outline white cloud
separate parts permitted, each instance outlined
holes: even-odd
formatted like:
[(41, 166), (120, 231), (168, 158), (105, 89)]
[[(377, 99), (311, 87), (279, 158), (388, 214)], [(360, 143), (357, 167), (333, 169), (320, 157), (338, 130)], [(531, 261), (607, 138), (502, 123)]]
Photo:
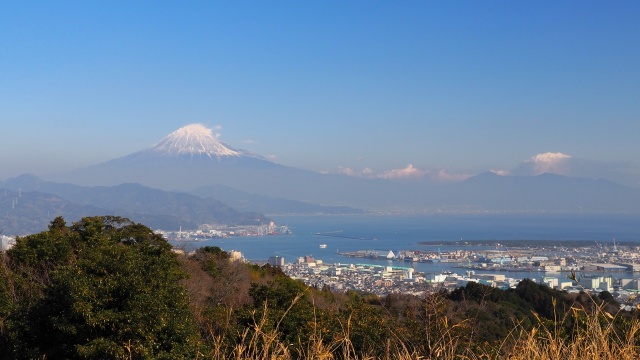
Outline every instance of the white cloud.
[(545, 173), (552, 173), (565, 176), (589, 178), (601, 178), (610, 180), (625, 185), (635, 187), (640, 187), (640, 172), (637, 167), (631, 164), (627, 163), (607, 161), (601, 161), (576, 158), (563, 153), (556, 153), (548, 152), (533, 156), (519, 165), (509, 173), (512, 175), (521, 176), (533, 176)]
[[(349, 167), (339, 166), (338, 169), (338, 173), (349, 176), (362, 178), (394, 180), (419, 180), (427, 178), (432, 181), (440, 183), (459, 182), (467, 179), (474, 175), (465, 173), (454, 173), (450, 172), (445, 168), (427, 171), (418, 169), (412, 164), (408, 164), (406, 167), (398, 169), (393, 169), (381, 172), (376, 172), (370, 168), (364, 168), (361, 170), (357, 170)], [(326, 174), (331, 172), (324, 171), (325, 175)]]
[(491, 172), (498, 175), (503, 176), (507, 176), (511, 175), (511, 171), (507, 170), (490, 170), (490, 172)]
[(560, 152), (552, 153), (554, 152), (548, 152), (535, 155), (518, 166), (512, 173), (515, 175), (524, 175), (522, 176), (539, 175), (545, 173), (550, 173), (562, 175), (570, 175), (571, 171), (570, 164), (571, 156)]
[[(370, 168), (366, 167), (361, 170), (357, 170), (349, 167), (338, 166), (338, 173), (349, 176), (353, 177), (374, 178), (378, 178), (382, 176), (376, 173)], [(321, 173), (328, 174), (332, 172), (326, 171), (322, 171)]]
[(418, 179), (423, 177), (427, 172), (416, 168), (410, 163), (407, 167), (400, 169), (394, 169), (386, 171), (376, 177), (386, 179)]
[(529, 160), (533, 165), (534, 170), (536, 175), (544, 173), (553, 173), (557, 174), (566, 175), (569, 171), (567, 164), (567, 160), (571, 159), (571, 156), (566, 154), (560, 153), (556, 153), (546, 152), (548, 153), (538, 154), (534, 156)]
[[(534, 155), (511, 170), (501, 169), (494, 169), (489, 171), (501, 176), (534, 176), (546, 173), (551, 173), (565, 176), (591, 178), (604, 178), (628, 186), (640, 188), (640, 169), (628, 163), (597, 161), (577, 158), (561, 152), (547, 152)], [(436, 183), (450, 183), (463, 181), (475, 175), (474, 173), (456, 172), (446, 168), (438, 168), (430, 170), (421, 170), (408, 163), (407, 167), (382, 171), (376, 171), (367, 167), (361, 169), (339, 166), (337, 173), (354, 177), (373, 179), (402, 180), (426, 180)], [(327, 174), (336, 173), (335, 171), (322, 171)]]
[(374, 178), (395, 180), (404, 179), (419, 179), (429, 172), (415, 168), (411, 163), (404, 168), (388, 170), (381, 173), (376, 173), (373, 169), (366, 167), (361, 170), (357, 170), (349, 167), (338, 166), (338, 173), (349, 176), (367, 178)]
[(362, 173), (355, 170), (351, 168), (347, 167), (339, 166), (338, 168), (338, 172), (341, 174), (354, 177), (361, 177), (362, 175)]
[(209, 129), (209, 130), (216, 139), (219, 139), (221, 135), (220, 132), (222, 129), (223, 128), (222, 125), (216, 125)]

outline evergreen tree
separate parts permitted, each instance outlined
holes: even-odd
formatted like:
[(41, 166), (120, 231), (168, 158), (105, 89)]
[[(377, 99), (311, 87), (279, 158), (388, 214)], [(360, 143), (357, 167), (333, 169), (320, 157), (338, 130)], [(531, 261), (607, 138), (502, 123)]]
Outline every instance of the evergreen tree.
[(195, 358), (198, 345), (198, 336), (192, 321), (185, 290), (177, 282), (184, 276), (168, 243), (145, 226), (117, 217), (93, 217), (84, 219), (68, 228), (60, 217), (53, 221), (48, 231), (18, 239), (14, 248), (7, 254), (17, 275), (32, 274), (30, 281), (38, 278), (37, 288), (22, 286), (15, 311), (8, 315), (6, 322), (7, 333), (14, 347), (14, 356), (20, 358), (115, 359), (129, 358), (140, 359), (168, 359)]

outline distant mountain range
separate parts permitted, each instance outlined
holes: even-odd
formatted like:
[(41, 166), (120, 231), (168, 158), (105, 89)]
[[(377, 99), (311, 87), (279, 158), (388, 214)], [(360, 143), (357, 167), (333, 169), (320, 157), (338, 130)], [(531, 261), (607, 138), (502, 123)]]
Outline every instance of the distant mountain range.
[(554, 174), (546, 173), (536, 176), (502, 176), (488, 172), (470, 178), (462, 182), (448, 185), (431, 198), (442, 206), (455, 206), (494, 211), (524, 211), (580, 213), (584, 212), (595, 213), (640, 213), (640, 190), (626, 187), (603, 179), (574, 178)]
[(51, 177), (48, 179), (86, 185), (115, 185), (131, 182), (166, 190), (177, 190), (203, 196), (212, 196), (236, 207), (269, 213), (289, 212), (293, 209), (313, 212), (314, 204), (325, 206), (325, 212), (340, 212), (340, 206), (347, 212), (353, 212), (355, 207), (373, 211), (447, 211), (451, 212), (492, 211), (629, 212), (640, 212), (640, 189), (629, 188), (601, 179), (574, 178), (551, 174), (535, 176), (502, 176), (489, 172), (468, 179), (462, 182), (444, 185), (423, 181), (399, 181), (359, 178), (333, 174), (324, 174), (280, 165), (256, 154), (234, 148), (218, 140), (211, 130), (199, 124), (191, 124), (175, 131), (150, 148), (114, 160)]
[[(165, 191), (151, 188), (138, 184), (127, 183), (113, 186), (99, 186), (91, 187), (45, 181), (33, 175), (26, 174), (0, 182), (0, 188), (5, 192), (0, 194), (0, 228), (7, 234), (26, 234), (44, 230), (49, 222), (56, 216), (60, 215), (70, 222), (76, 221), (85, 216), (110, 215), (124, 216), (153, 228), (168, 230), (187, 229), (195, 229), (201, 224), (221, 223), (226, 224), (261, 224), (269, 221), (263, 212), (304, 214), (350, 214), (363, 213), (362, 210), (346, 207), (327, 207), (295, 201), (277, 199), (220, 188), (202, 188), (194, 194)], [(233, 207), (213, 198), (217, 194), (232, 200), (226, 193), (238, 195)]]
[(86, 215), (106, 215), (106, 211), (93, 206), (74, 204), (55, 195), (37, 192), (32, 192), (14, 191), (3, 189), (0, 193), (0, 232), (4, 235), (24, 235), (42, 231), (46, 229), (48, 223), (58, 215), (64, 215), (65, 219), (72, 221), (77, 220)]
[(68, 221), (75, 221), (85, 216), (116, 215), (128, 217), (134, 221), (143, 223), (151, 227), (169, 230), (196, 228), (199, 224), (212, 223), (243, 224), (259, 224), (269, 222), (268, 218), (258, 212), (242, 212), (212, 198), (203, 198), (185, 193), (169, 192), (150, 188), (137, 184), (122, 184), (111, 187), (88, 187), (44, 181), (32, 175), (23, 175), (0, 183), (5, 192), (0, 194), (0, 226), (6, 234), (22, 234), (45, 229), (47, 224), (56, 216), (61, 215)]
[[(367, 211), (396, 213), (463, 212), (493, 212), (640, 213), (640, 189), (630, 188), (602, 179), (575, 178), (552, 174), (533, 176), (502, 176), (489, 172), (478, 175), (461, 182), (443, 185), (425, 181), (371, 179), (318, 173), (277, 164), (259, 155), (234, 148), (218, 140), (211, 130), (199, 124), (193, 124), (175, 131), (150, 148), (107, 162), (48, 177), (44, 180), (26, 175), (5, 181), (0, 186), (13, 191), (22, 190), (21, 205), (33, 197), (33, 212), (42, 216), (45, 208), (49, 216), (63, 212), (71, 214), (109, 212), (142, 220), (152, 227), (156, 224), (167, 226), (190, 225), (218, 221), (240, 222), (265, 221), (265, 216), (258, 213), (277, 214), (352, 214)], [(16, 209), (14, 201), (8, 201), (14, 194), (3, 197), (2, 210), (6, 216), (9, 207)]]
[(288, 214), (330, 214), (334, 215), (357, 214), (362, 214), (366, 213), (364, 210), (346, 206), (326, 206), (305, 202), (280, 198), (274, 198), (264, 195), (250, 193), (242, 191), (223, 185), (212, 185), (200, 187), (189, 193), (200, 196), (215, 198), (239, 210), (246, 211), (254, 211), (269, 214), (275, 214), (279, 215)]

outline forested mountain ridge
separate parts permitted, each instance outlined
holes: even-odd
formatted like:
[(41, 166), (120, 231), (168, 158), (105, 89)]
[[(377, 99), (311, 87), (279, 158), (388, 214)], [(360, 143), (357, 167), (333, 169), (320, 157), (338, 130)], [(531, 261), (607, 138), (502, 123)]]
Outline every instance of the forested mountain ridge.
[(173, 192), (154, 189), (137, 184), (123, 184), (111, 187), (86, 187), (74, 185), (48, 182), (32, 175), (23, 175), (0, 183), (4, 190), (0, 195), (0, 226), (3, 226), (5, 235), (24, 234), (45, 230), (51, 218), (59, 215), (74, 221), (79, 220), (84, 216), (91, 215), (97, 216), (118, 213), (139, 222), (143, 222), (154, 229), (173, 230), (195, 228), (201, 224), (221, 223), (230, 224), (260, 224), (269, 222), (268, 217), (256, 212), (240, 211), (212, 198), (204, 198), (180, 192)]

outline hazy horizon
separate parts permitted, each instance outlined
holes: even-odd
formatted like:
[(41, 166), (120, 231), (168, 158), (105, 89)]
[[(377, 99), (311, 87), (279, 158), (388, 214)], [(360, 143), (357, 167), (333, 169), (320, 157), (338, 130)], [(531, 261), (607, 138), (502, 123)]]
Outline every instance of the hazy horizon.
[(30, 172), (40, 176), (93, 165), (148, 148), (182, 126), (201, 122), (229, 145), (259, 154), (277, 163), (307, 170), (368, 178), (404, 179), (410, 178), (452, 183), (486, 171), (516, 175), (534, 175), (547, 172), (570, 176), (608, 179), (637, 189), (640, 185), (638, 100), (640, 96), (640, 27), (638, 3), (562, 2), (470, 2), (417, 3), (231, 3), (201, 2), (182, 4), (149, 2), (67, 3), (0, 3), (0, 117), (5, 135), (0, 143), (0, 180)]

